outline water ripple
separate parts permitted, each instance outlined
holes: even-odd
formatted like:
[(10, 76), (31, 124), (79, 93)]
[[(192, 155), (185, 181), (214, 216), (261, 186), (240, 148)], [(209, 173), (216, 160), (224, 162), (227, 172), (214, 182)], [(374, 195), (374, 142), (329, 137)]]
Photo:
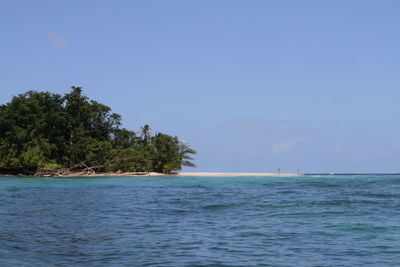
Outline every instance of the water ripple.
[(327, 265), (354, 266), (366, 265), (379, 266), (395, 266), (400, 261), (398, 245), (400, 241), (400, 176), (322, 176), (318, 177), (296, 177), (288, 179), (265, 177), (214, 178), (210, 177), (164, 178), (61, 178), (0, 178), (0, 266), (323, 266)]

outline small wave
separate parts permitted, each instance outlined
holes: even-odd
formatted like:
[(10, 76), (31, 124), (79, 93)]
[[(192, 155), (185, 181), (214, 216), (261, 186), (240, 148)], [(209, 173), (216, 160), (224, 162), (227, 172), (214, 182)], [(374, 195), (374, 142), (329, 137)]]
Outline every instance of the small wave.
[(367, 194), (362, 194), (363, 197), (374, 198), (399, 198), (400, 196), (399, 194), (392, 194), (376, 193), (365, 193)]
[(202, 206), (202, 209), (209, 210), (217, 210), (229, 208), (240, 206), (242, 204), (236, 204), (230, 203), (232, 204), (213, 204)]
[(9, 192), (17, 192), (21, 191), (21, 188), (15, 187), (12, 187), (8, 188), (4, 191)]
[(192, 210), (182, 209), (172, 209), (170, 210), (169, 211), (169, 212), (177, 214), (182, 214), (193, 213), (193, 212)]
[(257, 232), (242, 232), (238, 234), (238, 237), (254, 237), (263, 236), (267, 235), (265, 233)]
[(280, 191), (277, 193), (282, 194), (293, 194), (298, 193), (296, 191), (292, 190), (287, 190), (283, 191)]
[(381, 226), (378, 226), (366, 224), (354, 224), (352, 225), (332, 225), (327, 228), (329, 228), (344, 232), (355, 232), (376, 233), (380, 233), (380, 234), (384, 232), (389, 231), (389, 228)]
[(228, 265), (220, 263), (204, 264), (199, 264), (196, 262), (189, 262), (188, 266), (197, 267), (232, 267), (232, 265)]
[(197, 184), (193, 185), (183, 185), (180, 187), (187, 189), (205, 189), (209, 188), (209, 186)]

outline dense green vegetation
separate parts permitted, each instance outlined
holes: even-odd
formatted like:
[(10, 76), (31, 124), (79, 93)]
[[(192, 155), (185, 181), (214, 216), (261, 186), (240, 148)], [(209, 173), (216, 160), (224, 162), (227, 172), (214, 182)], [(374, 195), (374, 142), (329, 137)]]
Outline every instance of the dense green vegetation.
[(178, 170), (183, 166), (195, 166), (190, 155), (197, 153), (176, 137), (160, 133), (152, 134), (149, 125), (143, 126), (138, 134), (134, 132), (121, 127), (121, 116), (112, 112), (110, 108), (83, 95), (81, 87), (72, 87), (71, 92), (63, 96), (47, 92), (30, 91), (12, 98), (11, 102), (0, 106), (0, 171), (8, 173), (22, 173), (27, 174), (54, 173), (64, 170), (68, 171), (81, 170), (88, 172), (106, 172), (110, 171), (135, 172), (148, 172), (152, 171), (167, 173)]

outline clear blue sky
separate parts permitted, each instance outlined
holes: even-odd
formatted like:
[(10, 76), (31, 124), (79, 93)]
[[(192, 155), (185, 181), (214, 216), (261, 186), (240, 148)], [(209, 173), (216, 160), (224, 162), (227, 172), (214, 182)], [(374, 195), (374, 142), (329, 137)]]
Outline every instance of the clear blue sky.
[(400, 172), (400, 33), (400, 1), (388, 0), (284, 1), (226, 0), (170, 1), (37, 1), (1, 0), (0, 5), (0, 103), (8, 102), (12, 96), (30, 89), (66, 93), (71, 85), (82, 86), (86, 95), (112, 107), (114, 111), (123, 115), (124, 127), (135, 130), (147, 123), (155, 130), (179, 136), (198, 150), (197, 161), (199, 171), (275, 171), (279, 166), (283, 171), (330, 172)]

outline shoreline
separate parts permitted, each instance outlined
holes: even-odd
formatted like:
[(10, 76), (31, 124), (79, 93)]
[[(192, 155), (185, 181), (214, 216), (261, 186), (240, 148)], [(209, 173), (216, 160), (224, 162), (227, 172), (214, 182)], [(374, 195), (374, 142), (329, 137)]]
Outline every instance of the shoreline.
[(71, 172), (71, 173), (52, 175), (51, 174), (35, 176), (16, 174), (0, 174), (0, 176), (11, 177), (62, 177), (124, 177), (239, 177), (243, 176), (254, 177), (264, 177), (268, 176), (273, 177), (292, 177), (299, 176), (299, 174), (291, 173), (257, 173), (225, 172), (181, 172), (168, 174), (153, 172), (115, 172), (101, 173), (89, 174), (82, 172)]

